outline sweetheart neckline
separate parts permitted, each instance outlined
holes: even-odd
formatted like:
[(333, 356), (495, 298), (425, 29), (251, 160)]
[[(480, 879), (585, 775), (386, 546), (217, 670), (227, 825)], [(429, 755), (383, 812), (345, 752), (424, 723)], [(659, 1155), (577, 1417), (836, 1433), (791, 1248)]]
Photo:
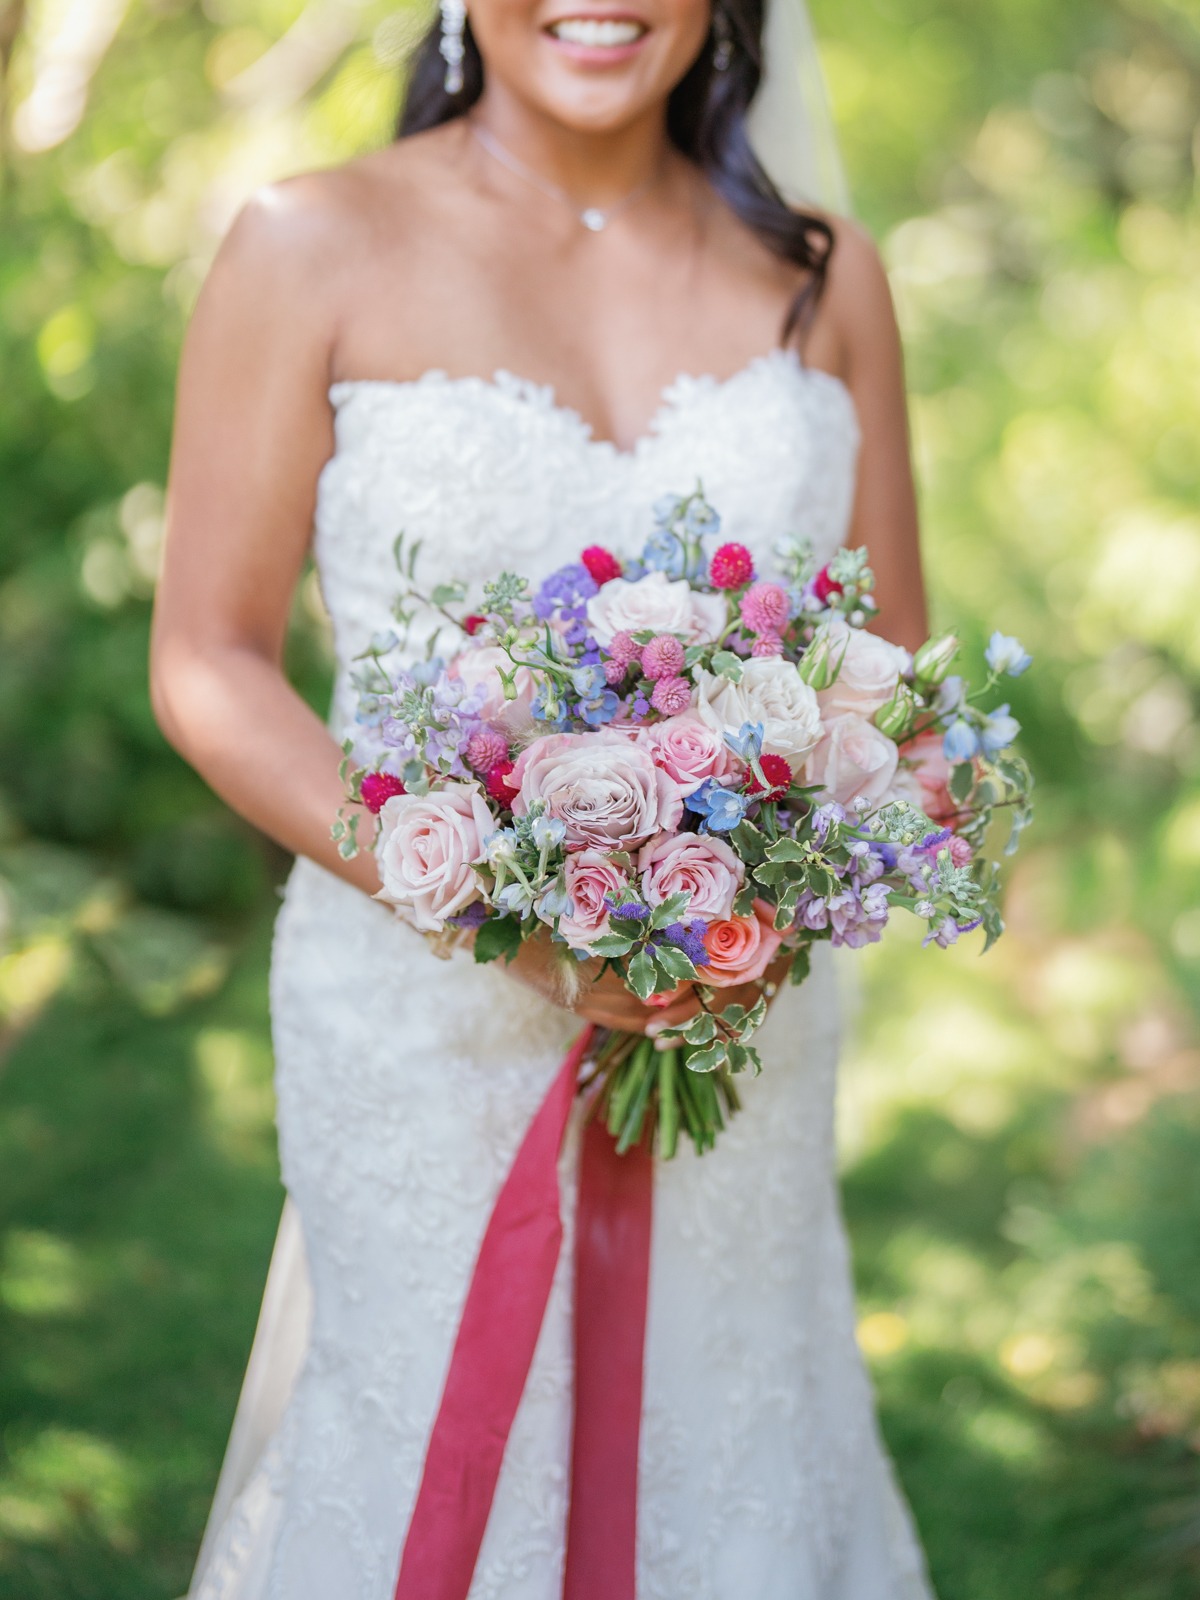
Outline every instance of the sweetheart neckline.
[(605, 437), (597, 437), (593, 425), (575, 408), (559, 401), (554, 384), (542, 384), (499, 367), (488, 377), (478, 374), (452, 376), (440, 368), (431, 368), (412, 379), (342, 379), (330, 385), (327, 393), (336, 410), (354, 394), (375, 391), (401, 393), (432, 387), (470, 390), (515, 399), (518, 403), (531, 405), (572, 426), (587, 447), (621, 460), (634, 461), (657, 440), (667, 420), (679, 411), (684, 396), (698, 392), (721, 395), (758, 372), (778, 368), (805, 382), (825, 382), (844, 399), (857, 420), (857, 411), (852, 393), (841, 378), (820, 368), (806, 366), (793, 348), (785, 347), (758, 354), (726, 377), (681, 372), (660, 390), (656, 407), (645, 425), (627, 447)]

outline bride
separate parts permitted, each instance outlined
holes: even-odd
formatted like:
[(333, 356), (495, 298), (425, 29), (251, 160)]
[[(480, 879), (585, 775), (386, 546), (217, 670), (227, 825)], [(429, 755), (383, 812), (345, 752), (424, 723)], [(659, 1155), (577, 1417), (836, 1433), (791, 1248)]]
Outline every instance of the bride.
[[(246, 207), (220, 253), (198, 308), (184, 358), (152, 670), (156, 711), (167, 736), (229, 803), (297, 856), (276, 931), (271, 981), (282, 1168), (290, 1198), (232, 1446), (191, 1593), (195, 1600), (390, 1600), (471, 1270), (491, 1208), (530, 1120), (583, 1022), (642, 1031), (653, 1017), (611, 977), (589, 984), (570, 1011), (558, 1003), (548, 955), (531, 941), (510, 969), (439, 960), (379, 902), (372, 854), (341, 860), (329, 835), (341, 798), (339, 737), (352, 716), (351, 660), (388, 621), (396, 534), (422, 540), (426, 581), (550, 571), (591, 541), (633, 549), (657, 497), (703, 483), (726, 528), (768, 567), (774, 540), (800, 533), (826, 558), (843, 540), (868, 545), (889, 636), (914, 648), (925, 636), (899, 342), (883, 269), (868, 238), (837, 213), (835, 167), (802, 0), (686, 0), (469, 0), (449, 0), (416, 57), (399, 141), (345, 167), (272, 186)], [(838, 1028), (828, 946), (816, 946), (812, 980), (777, 997), (760, 1036), (765, 1069), (717, 1151), (657, 1168), (635, 1538), (637, 1600), (929, 1600), (921, 1556), (882, 1446), (854, 1336), (854, 1304), (836, 1188), (832, 1119)], [(570, 1252), (564, 1249), (469, 1587), (471, 1600), (549, 1600), (562, 1594), (571, 1447)], [(328, 726), (291, 690), (280, 666), (288, 611), (315, 525), (314, 552), (336, 639), (338, 678)], [(465, 1600), (466, 1589), (440, 1574), (411, 1600)], [(562, 1156), (564, 1188), (579, 1145), (576, 1126)]]

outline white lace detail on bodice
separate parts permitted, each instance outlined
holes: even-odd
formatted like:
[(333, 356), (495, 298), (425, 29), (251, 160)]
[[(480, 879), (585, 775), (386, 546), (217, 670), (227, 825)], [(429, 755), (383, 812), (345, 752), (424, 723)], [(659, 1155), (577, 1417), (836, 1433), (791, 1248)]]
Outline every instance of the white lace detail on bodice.
[[(439, 959), (380, 905), (302, 860), (293, 874), (277, 930), (272, 979), (281, 1151), (286, 1181), (300, 1212), (315, 1297), (310, 1353), (283, 1424), (258, 1475), (236, 1505), (195, 1595), (211, 1600), (388, 1600), (465, 1289), (488, 1213), (510, 1161), (577, 1025), (493, 968)], [(765, 1074), (745, 1087), (745, 1109), (710, 1157), (684, 1152), (657, 1170), (640, 1491), (638, 1600), (929, 1600), (922, 1564), (875, 1429), (869, 1387), (855, 1345), (853, 1300), (832, 1146), (838, 1014), (827, 948), (819, 947), (811, 981), (779, 997), (761, 1037)], [(642, 545), (657, 496), (703, 483), (729, 537), (749, 545), (764, 571), (781, 534), (807, 535), (824, 558), (845, 538), (854, 489), (858, 430), (850, 395), (838, 381), (779, 351), (726, 380), (685, 377), (670, 386), (648, 431), (628, 453), (599, 440), (547, 390), (508, 376), (336, 385), (337, 451), (321, 475), (315, 551), (338, 650), (337, 732), (352, 710), (345, 686), (349, 659), (390, 620), (396, 535), (422, 540), (422, 580), (484, 579), (508, 567), (538, 578), (596, 542), (630, 554)], [(559, 1600), (570, 1434), (570, 1210), (577, 1128), (562, 1156), (567, 1240), (527, 1390), (513, 1430), (470, 1600)]]

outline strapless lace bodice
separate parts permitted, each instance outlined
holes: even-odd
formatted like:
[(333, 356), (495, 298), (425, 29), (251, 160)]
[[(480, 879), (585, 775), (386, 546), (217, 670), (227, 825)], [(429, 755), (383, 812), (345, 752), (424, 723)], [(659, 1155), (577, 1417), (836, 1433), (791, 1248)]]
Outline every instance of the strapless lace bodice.
[(423, 541), (420, 572), (426, 585), (458, 577), (478, 582), (507, 567), (536, 579), (592, 542), (632, 554), (650, 530), (650, 508), (660, 493), (690, 491), (699, 477), (723, 520), (723, 534), (745, 543), (765, 560), (774, 539), (787, 532), (809, 537), (819, 553), (830, 554), (845, 536), (853, 497), (858, 431), (852, 400), (840, 381), (781, 349), (761, 357), (727, 380), (682, 375), (665, 391), (655, 417), (631, 451), (595, 438), (581, 416), (558, 403), (552, 390), (499, 371), (493, 378), (451, 378), (435, 370), (412, 382), (346, 382), (333, 386), (338, 448), (320, 479), (315, 553), (342, 664), (374, 633), (388, 625), (388, 605), (398, 585), (391, 550), (398, 533)]
[[(279, 1431), (222, 1529), (192, 1594), (202, 1600), (388, 1600), (467, 1283), (488, 1215), (521, 1138), (579, 1024), (493, 966), (441, 959), (382, 906), (302, 859), (292, 875), (275, 937), (272, 998), (282, 1169), (302, 1225), (314, 1299), (307, 1359)], [(643, 1600), (930, 1600), (917, 1550), (876, 1433), (868, 1385), (855, 1344), (853, 1298), (836, 1190), (832, 1129), (838, 1022), (828, 947), (820, 946), (808, 982), (779, 996), (759, 1037), (765, 1068), (715, 1153), (699, 1159), (688, 1149), (657, 1167), (641, 1456), (637, 1594)], [(421, 580), (483, 580), (509, 567), (536, 580), (595, 542), (629, 554), (642, 545), (657, 497), (702, 482), (730, 537), (749, 545), (763, 571), (779, 536), (799, 533), (827, 557), (845, 536), (853, 497), (858, 430), (848, 390), (781, 351), (723, 381), (680, 377), (632, 451), (600, 441), (547, 390), (505, 375), (335, 386), (337, 451), (320, 478), (315, 552), (339, 654), (335, 727), (349, 720), (348, 664), (372, 634), (386, 628), (397, 581), (391, 551), (399, 532), (422, 542)], [(531, 1375), (514, 1426), (469, 1600), (557, 1600), (561, 1595), (571, 1421), (570, 1293), (571, 1173), (578, 1146), (578, 1117), (563, 1153), (566, 1240)]]

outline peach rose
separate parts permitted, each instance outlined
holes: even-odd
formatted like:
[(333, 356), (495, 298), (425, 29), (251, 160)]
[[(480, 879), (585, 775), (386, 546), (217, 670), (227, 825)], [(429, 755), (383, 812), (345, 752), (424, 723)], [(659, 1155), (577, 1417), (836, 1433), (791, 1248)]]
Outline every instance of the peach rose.
[(376, 897), (394, 906), (406, 920), (422, 932), (440, 932), (448, 919), (482, 896), (482, 883), (474, 868), (484, 859), (483, 842), (498, 826), (477, 784), (455, 783), (421, 796), (412, 793), (390, 797), (379, 814), (380, 832), (375, 847), (383, 886)]
[(842, 713), (826, 723), (825, 735), (806, 761), (804, 782), (821, 786), (822, 797), (846, 805), (856, 799), (863, 799), (873, 806), (881, 802), (889, 792), (897, 770), (898, 754), (896, 745), (867, 719), (851, 713)]
[(710, 777), (722, 783), (739, 775), (741, 768), (720, 732), (710, 726), (694, 711), (686, 711), (662, 721), (639, 727), (639, 738), (650, 751), (654, 762), (672, 778), (683, 795), (690, 795)]
[(908, 662), (907, 652), (877, 635), (836, 620), (827, 625), (833, 660), (842, 659), (838, 677), (830, 687), (817, 693), (823, 717), (826, 721), (841, 713), (853, 713), (867, 718), (890, 699)]
[(954, 817), (958, 809), (949, 792), (950, 764), (943, 753), (941, 733), (929, 731), (908, 742), (899, 752), (902, 762), (894, 787), (934, 821), (945, 822)]
[(689, 643), (705, 642), (717, 638), (725, 624), (727, 607), (723, 596), (695, 592), (686, 580), (671, 581), (663, 572), (655, 571), (636, 581), (617, 578), (605, 583), (587, 603), (589, 630), (601, 647), (607, 647), (618, 632), (636, 633), (642, 630), (680, 635)]
[(545, 801), (550, 814), (566, 823), (566, 848), (633, 849), (657, 832), (674, 828), (682, 815), (683, 797), (672, 779), (654, 764), (646, 748), (621, 733), (600, 730), (586, 734), (551, 734), (536, 740), (521, 753), (508, 780), (519, 793), (512, 810), (523, 816), (536, 801)]
[(642, 848), (638, 859), (643, 899), (651, 905), (658, 905), (676, 893), (687, 893), (690, 898), (683, 916), (725, 919), (732, 915), (733, 901), (744, 880), (745, 868), (729, 844), (715, 837), (684, 833), (662, 835)]
[(568, 854), (564, 870), (566, 889), (572, 903), (572, 910), (560, 917), (557, 931), (572, 949), (586, 949), (597, 939), (609, 932), (610, 913), (606, 901), (607, 896), (617, 897), (628, 885), (628, 877), (603, 850), (585, 849)]
[(460, 680), (469, 691), (484, 690), (484, 696), (479, 714), (483, 720), (512, 733), (524, 730), (533, 724), (530, 708), (535, 692), (535, 684), (529, 669), (522, 666), (517, 667), (514, 683), (517, 693), (516, 700), (506, 700), (499, 668), (511, 673), (513, 665), (506, 652), (497, 646), (482, 646), (476, 649), (468, 649), (452, 660), (448, 669), (450, 675)]
[(709, 957), (708, 964), (698, 969), (699, 981), (713, 987), (734, 987), (760, 978), (778, 953), (783, 935), (773, 927), (774, 910), (767, 902), (755, 900), (752, 915), (711, 922), (705, 934), (705, 944)]

